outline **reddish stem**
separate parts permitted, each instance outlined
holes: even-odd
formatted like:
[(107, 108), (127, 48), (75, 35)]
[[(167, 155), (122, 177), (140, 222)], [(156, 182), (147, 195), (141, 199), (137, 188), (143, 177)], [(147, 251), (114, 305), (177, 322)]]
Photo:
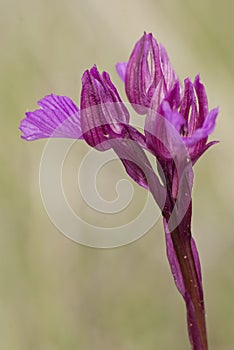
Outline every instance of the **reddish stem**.
[[(205, 313), (203, 295), (201, 283), (199, 280), (198, 274), (195, 263), (191, 245), (191, 232), (184, 234), (180, 231), (178, 226), (176, 229), (171, 232), (171, 237), (173, 244), (176, 256), (179, 264), (181, 273), (183, 278), (184, 285), (187, 293), (188, 293), (194, 308), (195, 317), (200, 337), (200, 343), (202, 344), (202, 348), (198, 347), (194, 342), (193, 347), (194, 350), (208, 350), (207, 334), (206, 330)], [(188, 325), (189, 327), (194, 325)]]

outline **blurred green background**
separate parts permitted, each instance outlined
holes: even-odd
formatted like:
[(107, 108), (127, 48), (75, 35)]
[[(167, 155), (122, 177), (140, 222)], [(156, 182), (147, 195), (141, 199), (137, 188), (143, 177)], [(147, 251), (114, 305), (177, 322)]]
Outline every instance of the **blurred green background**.
[[(84, 247), (72, 242), (58, 232), (49, 219), (41, 201), (38, 178), (40, 159), (46, 141), (28, 143), (20, 139), (18, 125), (26, 110), (34, 110), (38, 99), (51, 92), (69, 96), (79, 103), (80, 79), (84, 70), (96, 63), (99, 68), (108, 70), (124, 97), (122, 84), (115, 71), (114, 63), (127, 59), (135, 43), (144, 31), (153, 32), (156, 37), (167, 49), (174, 67), (181, 79), (188, 75), (193, 78), (198, 71), (208, 90), (210, 108), (220, 105), (220, 113), (213, 139), (218, 139), (222, 142), (210, 150), (195, 167), (193, 230), (201, 256), (205, 292), (210, 350), (232, 350), (234, 346), (234, 255), (233, 214), (234, 193), (233, 184), (234, 167), (233, 158), (233, 140), (234, 44), (233, 40), (234, 30), (233, 20), (234, 4), (232, 0), (221, 1), (201, 0), (195, 1), (151, 0), (109, 1), (105, 0), (71, 1), (57, 1), (1, 0), (0, 5), (0, 20), (1, 51), (0, 56), (1, 176), (0, 295), (0, 349), (35, 350), (107, 350), (174, 349), (184, 350), (189, 348), (186, 329), (184, 304), (174, 285), (165, 255), (163, 228), (160, 220), (149, 233), (135, 243), (117, 249), (101, 250)], [(99, 184), (104, 196), (115, 198), (114, 184), (110, 180), (117, 172), (121, 178), (124, 173), (118, 162), (107, 168)], [(68, 189), (75, 208), (94, 221), (100, 221), (100, 217), (89, 212), (74, 191)], [(121, 218), (125, 223), (141, 205), (140, 197), (144, 198), (144, 191), (134, 186), (138, 200)], [(77, 167), (88, 148), (85, 144), (74, 149), (73, 158)], [(116, 225), (116, 218), (108, 217), (108, 225)], [(72, 180), (75, 172), (70, 161)]]

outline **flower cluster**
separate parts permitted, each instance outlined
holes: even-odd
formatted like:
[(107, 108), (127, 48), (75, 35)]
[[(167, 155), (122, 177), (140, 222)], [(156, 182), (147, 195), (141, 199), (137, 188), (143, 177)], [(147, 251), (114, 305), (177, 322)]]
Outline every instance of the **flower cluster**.
[[(21, 121), (20, 129), (22, 133), (22, 138), (29, 140), (52, 137), (59, 137), (79, 139), (84, 138), (89, 145), (103, 151), (111, 147), (111, 140), (120, 139), (130, 139), (137, 143), (141, 149), (146, 149), (154, 154), (161, 163), (166, 160), (170, 161), (178, 150), (178, 140), (173, 144), (174, 138), (178, 138), (179, 133), (182, 143), (187, 147), (190, 158), (193, 164), (214, 142), (207, 143), (208, 136), (213, 132), (218, 111), (217, 107), (209, 112), (207, 98), (204, 86), (197, 75), (193, 83), (189, 78), (185, 79), (183, 89), (172, 67), (167, 54), (163, 46), (158, 44), (153, 35), (144, 33), (143, 37), (137, 42), (128, 62), (118, 63), (116, 67), (119, 74), (125, 84), (125, 88), (128, 99), (137, 113), (146, 115), (145, 122), (145, 134), (141, 134), (129, 124), (129, 114), (107, 72), (100, 74), (96, 66), (84, 72), (82, 79), (82, 88), (80, 104), (81, 111), (70, 98), (53, 94), (46, 96), (38, 102), (40, 109), (26, 113), (26, 118)], [(141, 185), (148, 187), (146, 178), (138, 181), (137, 172), (140, 170), (136, 167), (135, 172), (133, 168), (130, 175)]]
[[(137, 113), (145, 117), (144, 133), (131, 126), (129, 112), (107, 72), (100, 73), (96, 66), (84, 72), (82, 79), (82, 88), (79, 109), (70, 98), (53, 94), (46, 96), (38, 102), (40, 108), (34, 111), (26, 113), (26, 118), (21, 121), (20, 129), (25, 140), (34, 140), (42, 138), (61, 137), (85, 140), (90, 146), (102, 151), (112, 148), (120, 158), (129, 176), (141, 186), (151, 191), (163, 214), (168, 258), (175, 282), (186, 303), (189, 335), (193, 349), (208, 350), (205, 322), (205, 316), (200, 265), (195, 243), (191, 235), (191, 222), (192, 206), (190, 197), (193, 181), (193, 175), (192, 166), (205, 151), (217, 141), (208, 142), (208, 136), (213, 132), (218, 112), (217, 108), (209, 110), (205, 88), (197, 74), (193, 82), (187, 77), (182, 85), (170, 63), (165, 47), (157, 43), (153, 35), (145, 33), (135, 45), (128, 61), (116, 65), (117, 72), (124, 83), (127, 97), (132, 106)], [(144, 151), (148, 151), (156, 157), (159, 166), (159, 179), (152, 167)]]

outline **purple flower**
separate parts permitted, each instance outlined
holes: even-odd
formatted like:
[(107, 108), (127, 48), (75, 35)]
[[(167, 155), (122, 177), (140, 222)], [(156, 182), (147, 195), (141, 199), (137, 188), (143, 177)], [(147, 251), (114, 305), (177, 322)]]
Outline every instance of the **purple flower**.
[(89, 145), (101, 151), (112, 148), (120, 158), (127, 172), (133, 180), (143, 187), (147, 189), (151, 188), (155, 198), (160, 207), (162, 207), (165, 199), (165, 193), (145, 154), (144, 149), (146, 149), (145, 136), (141, 134), (138, 130), (129, 125), (129, 114), (109, 76), (105, 71), (101, 75), (95, 66), (90, 70), (85, 71), (82, 80), (81, 103), (81, 123), (84, 139)]
[(95, 65), (90, 71), (86, 70), (83, 75), (82, 79), (81, 106), (81, 123), (84, 139), (90, 146), (98, 148), (100, 150), (105, 150), (112, 147), (110, 140), (119, 138), (122, 139), (127, 135), (127, 127), (130, 117), (127, 109), (122, 102), (119, 95), (108, 74), (109, 73), (104, 72), (100, 74)]
[(171, 65), (166, 51), (162, 45), (159, 45), (151, 33), (149, 34), (144, 33), (143, 37), (137, 42), (135, 46), (128, 62), (118, 63), (116, 66), (118, 72), (120, 76), (125, 83), (125, 88), (128, 99), (139, 114), (145, 114), (150, 106), (152, 98), (157, 98), (157, 88), (160, 84), (161, 86), (160, 90), (163, 98), (172, 87), (176, 80), (177, 79), (174, 71)]
[[(204, 86), (200, 81), (199, 75), (198, 77), (197, 75), (193, 84), (189, 78), (187, 78), (184, 83), (184, 91), (181, 98), (179, 84), (177, 81), (174, 86), (166, 96), (161, 103), (159, 103), (153, 99), (151, 102), (151, 107), (148, 111), (145, 124), (146, 144), (159, 159), (171, 159), (177, 150), (172, 150), (176, 143), (170, 142), (172, 148), (170, 150), (166, 149), (165, 144), (168, 145), (173, 133), (168, 130), (168, 124), (173, 125), (175, 129), (181, 136), (181, 138), (188, 150), (189, 156), (193, 164), (197, 161), (200, 156), (212, 145), (216, 143), (216, 141), (207, 143), (208, 137), (213, 131), (218, 113), (218, 107), (208, 112), (208, 105), (207, 98)], [(164, 139), (164, 144), (154, 136), (159, 128)]]
[[(184, 82), (184, 88), (180, 83), (172, 67), (167, 54), (163, 46), (158, 44), (152, 34), (144, 34), (136, 44), (128, 62), (118, 63), (116, 67), (119, 74), (124, 83), (127, 96), (130, 102), (137, 113), (146, 115), (144, 133), (140, 133), (137, 129), (130, 125), (130, 115), (127, 108), (122, 101), (107, 72), (100, 74), (96, 66), (84, 72), (82, 79), (81, 110), (67, 97), (52, 95), (47, 96), (38, 102), (40, 109), (26, 113), (26, 118), (22, 120), (20, 127), (23, 139), (32, 140), (48, 137), (66, 137), (85, 140), (90, 146), (102, 151), (112, 148), (120, 158), (129, 176), (141, 186), (150, 191), (162, 211), (168, 259), (175, 282), (178, 289), (185, 301), (187, 312), (187, 320), (189, 337), (194, 350), (208, 350), (201, 271), (197, 248), (191, 234), (191, 225), (192, 205), (191, 194), (193, 183), (193, 173), (192, 166), (207, 149), (217, 141), (208, 142), (209, 135), (213, 132), (218, 112), (217, 108), (209, 110), (205, 88), (197, 75), (193, 83), (188, 77)], [(150, 152), (157, 158), (160, 180), (154, 171), (146, 155), (145, 150)]]

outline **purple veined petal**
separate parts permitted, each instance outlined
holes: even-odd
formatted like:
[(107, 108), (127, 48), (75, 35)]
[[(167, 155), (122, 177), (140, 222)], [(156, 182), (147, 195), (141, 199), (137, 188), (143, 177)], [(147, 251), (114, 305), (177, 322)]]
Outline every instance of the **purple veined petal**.
[(162, 77), (158, 83), (157, 87), (156, 87), (153, 95), (151, 101), (150, 105), (150, 109), (156, 112), (158, 110), (160, 114), (160, 108), (161, 104), (165, 97), (166, 92), (165, 90), (164, 81)]
[(161, 68), (163, 75), (164, 80), (166, 88), (167, 91), (171, 91), (170, 90), (178, 79), (174, 70), (171, 64), (167, 53), (165, 48), (164, 48), (162, 44), (160, 44), (160, 54)]
[[(114, 102), (119, 103), (123, 105), (122, 101), (117, 90), (115, 86), (112, 82), (108, 73), (104, 71), (102, 74), (102, 79), (104, 83), (108, 89), (109, 95), (110, 93), (111, 102)], [(128, 112), (127, 111), (125, 106), (124, 111), (126, 113), (119, 114), (112, 116), (112, 119), (116, 119), (117, 121), (122, 122), (128, 125), (130, 117)], [(109, 96), (108, 98), (108, 103), (109, 101)]]
[(184, 92), (179, 111), (180, 113), (189, 124), (189, 119), (191, 111), (192, 105), (194, 109), (196, 105), (196, 101), (194, 91), (193, 84), (189, 78), (186, 78), (184, 81)]
[(168, 93), (165, 98), (165, 100), (169, 102), (171, 109), (178, 109), (179, 106), (181, 101), (180, 92), (180, 82), (177, 80), (172, 88)]
[(198, 74), (195, 79), (193, 84), (189, 78), (185, 79), (184, 84), (185, 86), (184, 91), (184, 95), (182, 101), (181, 107), (180, 108), (180, 112), (185, 118), (188, 122), (187, 130), (183, 133), (190, 137), (194, 132), (196, 130), (202, 127), (203, 124), (208, 113), (208, 103), (205, 89), (204, 85), (200, 81)]
[(120, 62), (116, 64), (116, 70), (118, 74), (122, 80), (124, 83), (125, 81), (126, 74), (127, 64), (129, 63), (125, 62)]
[(181, 132), (184, 136), (188, 136), (192, 135), (195, 130), (196, 130), (199, 118), (199, 114), (198, 110), (197, 101), (193, 84), (189, 78), (186, 78), (184, 82), (184, 92), (179, 111), (181, 115), (182, 114), (186, 121), (186, 123), (181, 131)]
[(205, 139), (212, 133), (215, 127), (215, 124), (217, 116), (219, 111), (218, 108), (214, 108), (216, 109), (211, 110), (206, 117), (204, 122), (201, 128), (195, 130), (193, 134), (191, 136), (187, 137), (184, 138), (184, 141), (187, 147), (191, 147), (197, 144), (200, 140)]
[(129, 114), (127, 109), (121, 100), (119, 95), (108, 74), (109, 73), (104, 72), (100, 74), (95, 66), (90, 70), (85, 71), (82, 78), (81, 104), (81, 125), (84, 138), (89, 145), (96, 148), (101, 151), (111, 148), (109, 141), (118, 138), (123, 138), (126, 133), (126, 127), (129, 122)]
[(19, 129), (22, 131), (22, 138), (29, 141), (32, 140), (36, 140), (42, 138), (67, 138), (82, 139), (82, 134), (80, 122), (80, 112), (78, 108), (71, 99), (65, 96), (61, 96), (53, 94), (51, 94), (38, 101), (39, 109), (32, 112), (27, 112), (26, 117), (21, 121)]
[[(146, 143), (149, 150), (153, 152), (154, 155), (163, 157), (168, 158), (168, 152), (165, 146), (163, 140), (165, 139), (165, 133), (164, 118), (159, 115), (160, 111), (158, 112), (159, 107), (164, 97), (164, 83), (162, 78), (157, 86), (153, 97), (151, 101), (151, 106), (147, 110), (147, 114), (146, 116), (144, 129), (146, 137)], [(158, 138), (159, 134), (161, 135), (161, 139)]]
[(208, 101), (205, 88), (203, 84), (200, 82), (200, 78), (198, 74), (195, 78), (194, 82), (194, 86), (196, 91), (198, 101), (199, 111), (199, 117), (196, 124), (196, 129), (201, 127), (203, 124), (208, 113)]
[(68, 117), (77, 113), (78, 109), (77, 107), (71, 99), (65, 96), (60, 96), (53, 94), (46, 96), (42, 99), (38, 101), (38, 104), (42, 109), (59, 110), (63, 111), (64, 115)]
[(159, 47), (157, 42), (150, 32), (150, 34), (143, 33), (145, 34), (142, 37), (136, 44), (133, 50), (127, 65), (126, 75), (125, 82), (125, 88), (127, 96), (129, 100), (133, 105), (134, 109), (140, 114), (145, 114), (147, 111), (147, 106), (149, 108), (152, 97), (159, 82), (161, 80), (162, 74), (160, 63), (159, 51)]

